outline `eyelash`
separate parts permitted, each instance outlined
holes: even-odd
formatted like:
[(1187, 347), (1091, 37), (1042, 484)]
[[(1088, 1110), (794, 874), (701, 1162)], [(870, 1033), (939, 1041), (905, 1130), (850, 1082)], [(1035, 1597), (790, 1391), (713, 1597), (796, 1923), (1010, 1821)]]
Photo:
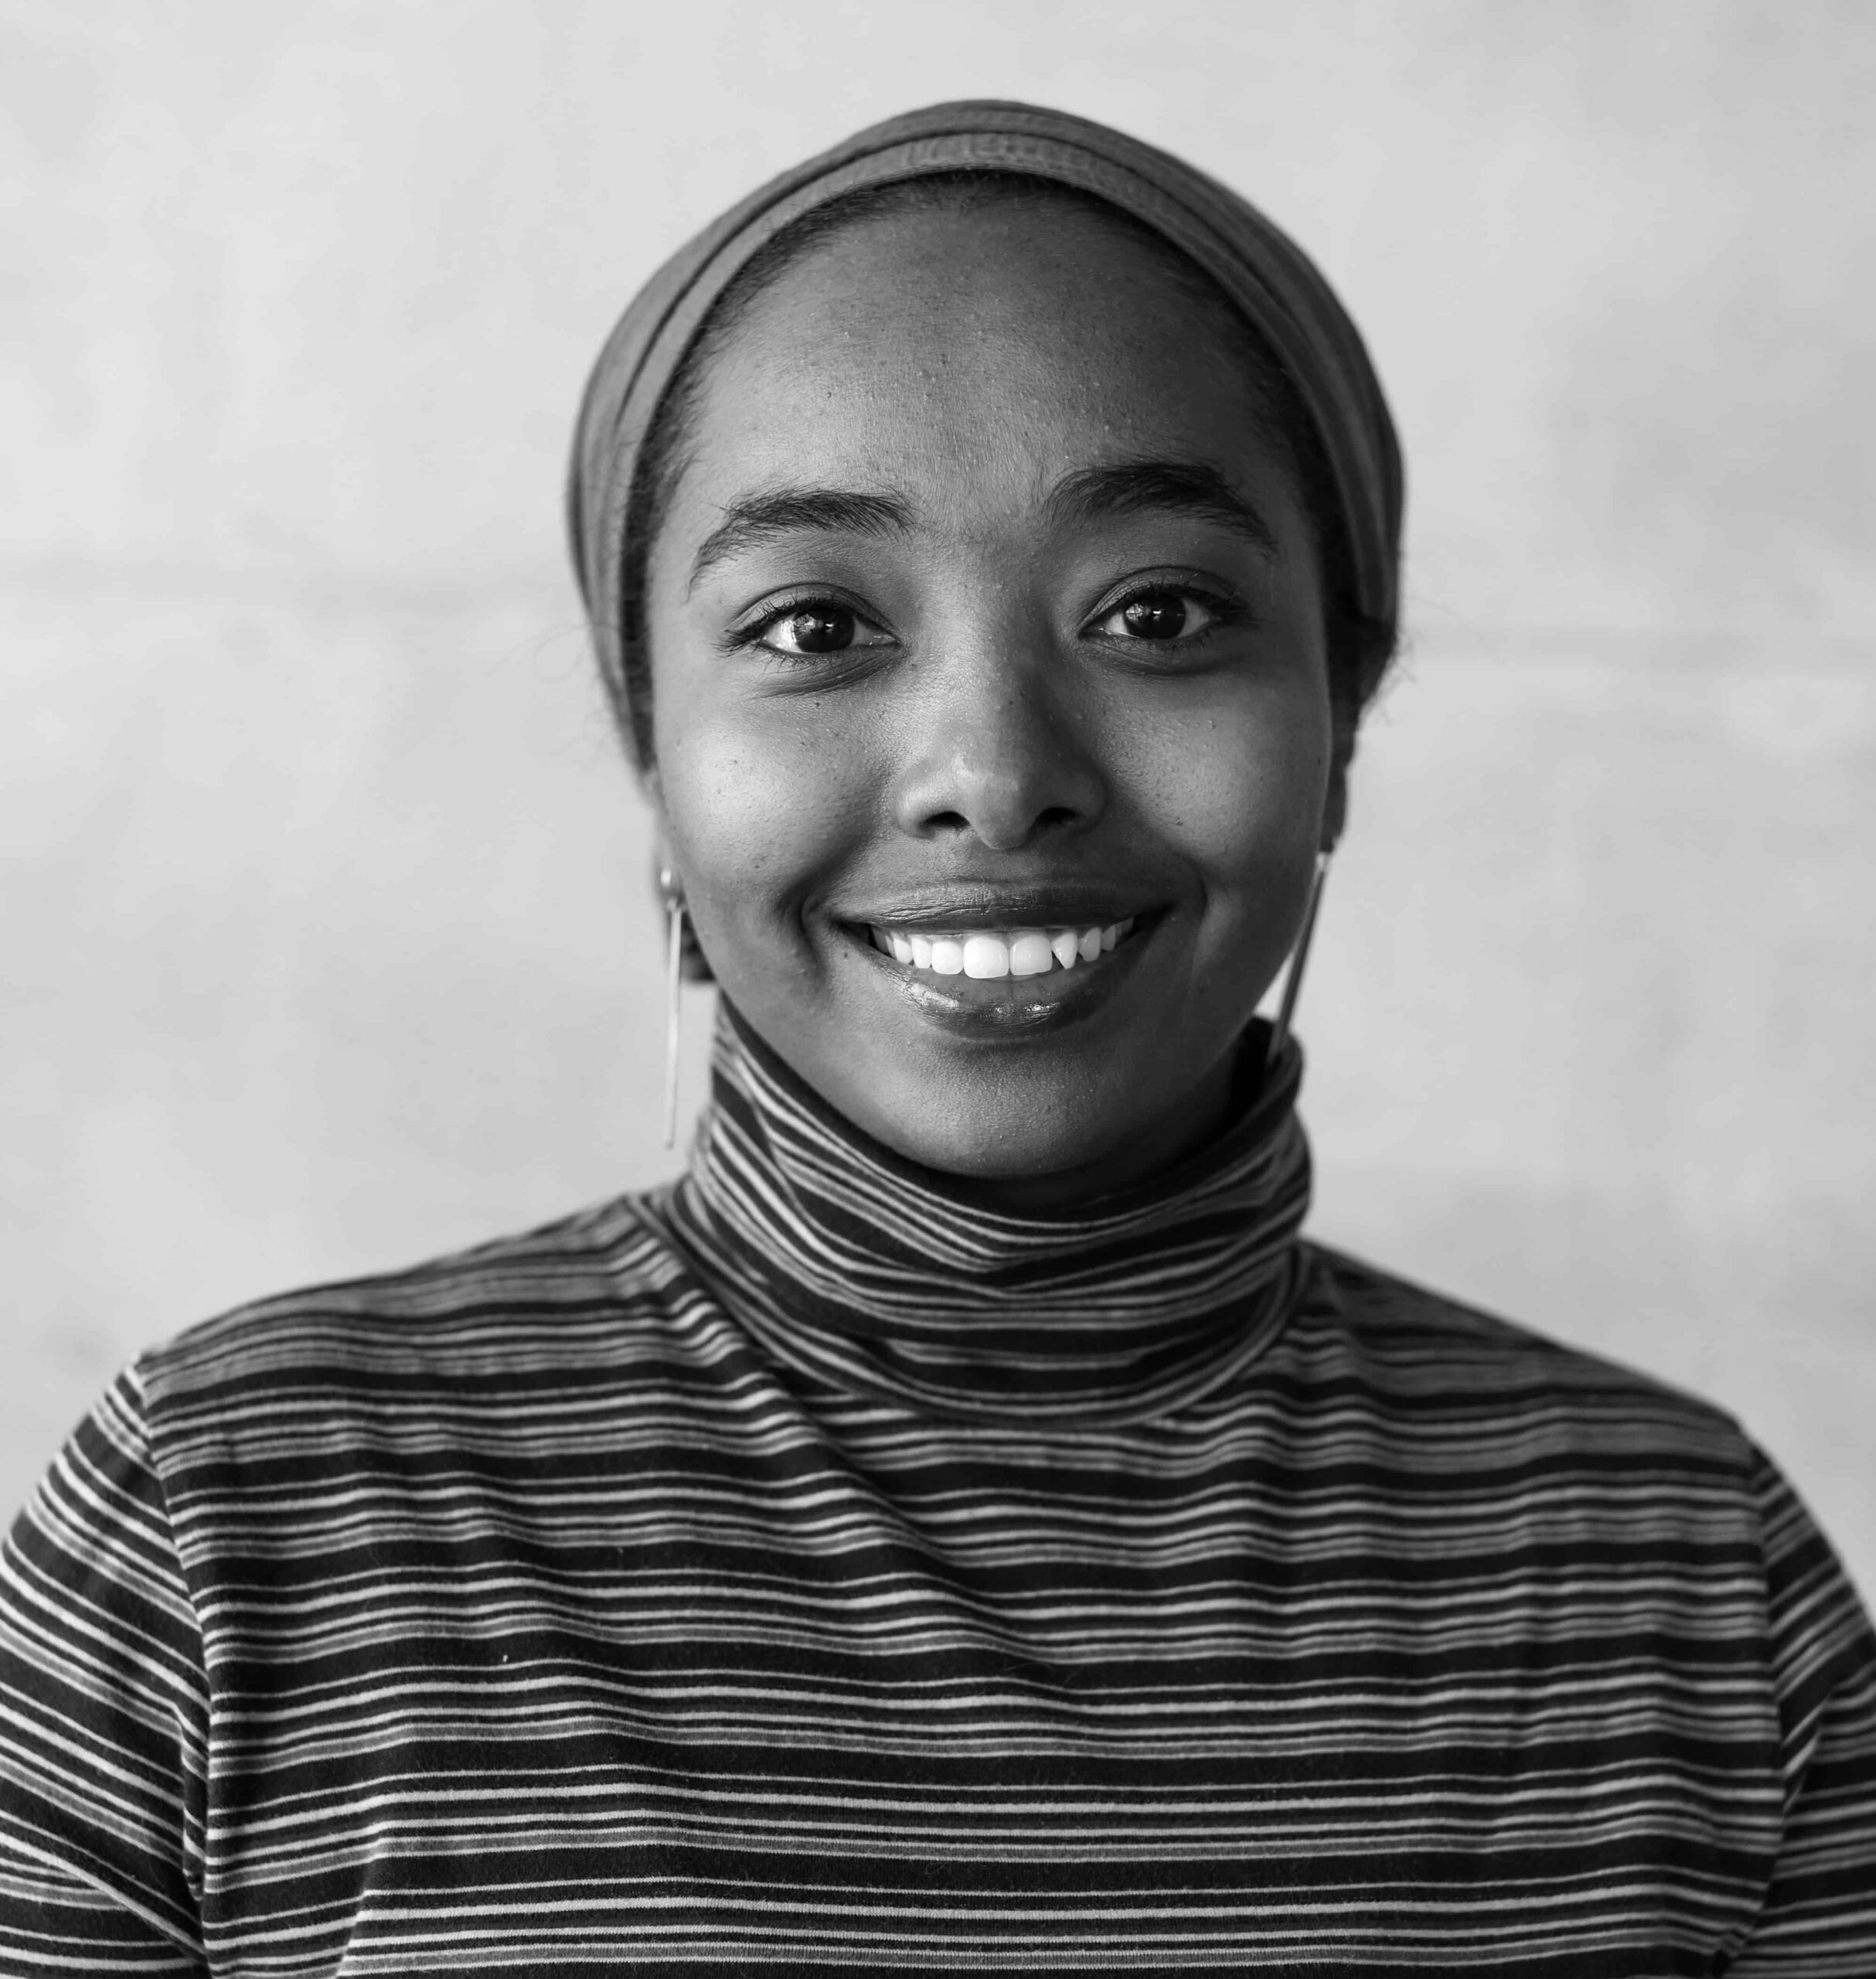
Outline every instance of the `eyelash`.
[[(848, 613), (863, 625), (882, 629), (868, 612), (834, 594), (811, 591), (786, 599), (768, 608), (756, 620), (743, 627), (730, 628), (720, 642), (721, 649), (727, 653), (762, 644), (767, 634), (776, 625), (797, 615), (819, 608)], [(856, 647), (829, 654), (792, 654), (773, 647), (768, 649), (772, 658), (787, 664), (802, 666), (815, 662), (824, 667), (832, 662), (852, 659), (879, 650), (873, 647)]]
[[(1169, 595), (1193, 600), (1210, 615), (1211, 622), (1195, 633), (1165, 640), (1115, 639), (1115, 643), (1179, 649), (1196, 645), (1217, 631), (1241, 622), (1248, 615), (1242, 602), (1190, 579), (1160, 579), (1143, 581), (1106, 601), (1085, 622), (1091, 626), (1143, 600)], [(881, 629), (867, 614), (843, 598), (827, 593), (810, 591), (775, 604), (751, 624), (730, 630), (720, 643), (727, 652), (761, 645), (773, 628), (795, 615), (819, 607), (850, 613), (861, 624)], [(767, 649), (775, 659), (794, 666), (816, 663), (823, 668), (842, 659), (851, 665), (863, 655), (878, 651), (877, 647), (862, 645), (826, 655), (793, 654), (771, 646)]]
[(1216, 591), (1190, 577), (1162, 577), (1142, 581), (1107, 601), (1091, 616), (1090, 624), (1108, 619), (1134, 604), (1157, 597), (1172, 596), (1197, 602), (1210, 615), (1212, 622), (1195, 633), (1161, 641), (1137, 639), (1116, 642), (1179, 649), (1196, 644), (1216, 632), (1241, 623), (1249, 615), (1242, 601)]

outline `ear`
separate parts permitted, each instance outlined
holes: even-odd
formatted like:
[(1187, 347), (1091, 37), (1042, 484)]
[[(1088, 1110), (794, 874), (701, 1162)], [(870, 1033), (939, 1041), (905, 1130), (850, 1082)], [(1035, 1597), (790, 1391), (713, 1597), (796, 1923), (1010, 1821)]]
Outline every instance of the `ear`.
[(667, 910), (673, 892), (681, 899), (684, 892), (682, 875), (678, 872), (663, 801), (661, 782), (655, 765), (638, 766), (635, 773), (637, 785), (650, 811), (652, 818), (651, 873), (662, 911)]
[(661, 779), (655, 764), (644, 764), (636, 768), (634, 778), (639, 792), (651, 812), (659, 858), (662, 861), (668, 850), (669, 836)]
[(1333, 853), (1347, 828), (1349, 777), (1356, 744), (1357, 717), (1354, 711), (1338, 704), (1333, 712), (1331, 762), (1325, 797), (1319, 850)]

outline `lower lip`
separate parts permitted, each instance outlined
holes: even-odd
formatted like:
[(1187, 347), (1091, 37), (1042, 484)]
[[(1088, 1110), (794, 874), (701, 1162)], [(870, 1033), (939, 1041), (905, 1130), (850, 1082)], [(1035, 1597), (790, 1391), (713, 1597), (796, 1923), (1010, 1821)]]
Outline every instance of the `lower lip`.
[(868, 930), (860, 927), (844, 929), (851, 943), (924, 1017), (955, 1034), (990, 1042), (1013, 1041), (1085, 1021), (1106, 1006), (1135, 972), (1155, 922), (1142, 915), (1130, 935), (1095, 959), (1032, 976), (975, 979), (963, 976), (943, 976), (897, 962), (873, 944)]

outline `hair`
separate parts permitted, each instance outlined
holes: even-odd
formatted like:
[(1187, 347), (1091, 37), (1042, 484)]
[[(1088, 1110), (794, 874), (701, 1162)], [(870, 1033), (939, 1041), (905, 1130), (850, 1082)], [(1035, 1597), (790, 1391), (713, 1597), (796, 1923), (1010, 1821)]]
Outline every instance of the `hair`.
[(1357, 606), (1347, 524), (1319, 434), (1285, 370), (1263, 337), (1204, 268), (1148, 224), (1094, 193), (1025, 174), (994, 169), (950, 170), (854, 191), (805, 213), (758, 250), (718, 298), (693, 340), (655, 412), (634, 475), (628, 512), (637, 519), (622, 549), (618, 626), (632, 754), (642, 770), (653, 763), (652, 697), (646, 608), (650, 555), (691, 455), (703, 387), (712, 366), (761, 296), (786, 271), (832, 237), (863, 223), (896, 215), (1044, 209), (1079, 212), (1138, 247), (1203, 312), (1249, 376), (1265, 413), (1265, 434), (1292, 478), (1314, 540), (1321, 576), (1332, 701), (1349, 734), (1384, 675), (1395, 645), (1392, 630), (1363, 616)]

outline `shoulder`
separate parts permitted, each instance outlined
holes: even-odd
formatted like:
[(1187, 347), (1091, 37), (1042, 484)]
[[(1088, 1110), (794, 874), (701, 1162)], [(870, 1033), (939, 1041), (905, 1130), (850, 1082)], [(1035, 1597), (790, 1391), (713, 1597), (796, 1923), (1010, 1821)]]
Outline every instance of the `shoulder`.
[(617, 1354), (621, 1337), (662, 1312), (680, 1267), (639, 1198), (625, 1196), (538, 1226), (391, 1272), (314, 1285), (246, 1304), (191, 1327), (138, 1358), (133, 1371), (153, 1415), (259, 1390), (322, 1383), (373, 1388), (386, 1397), (417, 1388), (512, 1379), (545, 1358), (559, 1365)]
[(1602, 1456), (1612, 1464), (1678, 1466), (1730, 1480), (1743, 1499), (1759, 1456), (1738, 1422), (1724, 1409), (1645, 1373), (1561, 1342), (1324, 1245), (1309, 1245), (1316, 1269), (1319, 1345), (1392, 1413), (1530, 1453), (1568, 1451), (1585, 1463)]
[(1394, 1504), (1472, 1535), (1508, 1574), (1616, 1575), (1627, 1601), (1775, 1646), (1780, 1695), (1796, 1695), (1800, 1671), (1820, 1697), (1872, 1649), (1867, 1621), (1840, 1563), (1790, 1487), (1737, 1420), (1723, 1409), (1642, 1372), (1574, 1347), (1333, 1250), (1311, 1245), (1314, 1285), (1292, 1329), (1291, 1368), (1320, 1419), (1333, 1413), (1339, 1458)]

